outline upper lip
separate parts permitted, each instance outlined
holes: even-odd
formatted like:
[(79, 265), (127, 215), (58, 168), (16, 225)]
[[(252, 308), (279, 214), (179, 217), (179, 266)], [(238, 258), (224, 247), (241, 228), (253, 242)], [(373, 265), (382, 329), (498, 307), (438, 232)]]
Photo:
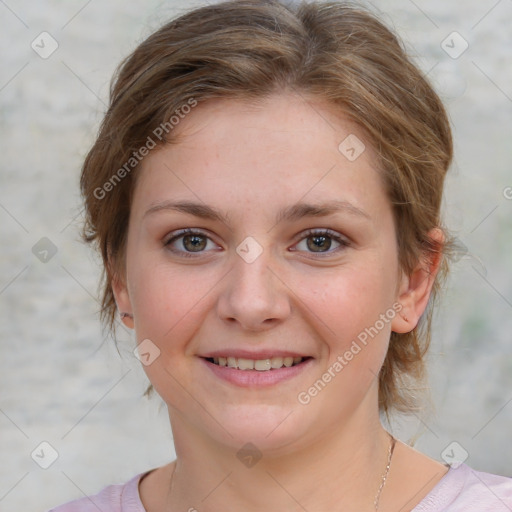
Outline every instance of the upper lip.
[(299, 357), (306, 358), (311, 356), (301, 354), (296, 352), (279, 350), (270, 350), (252, 351), (237, 349), (223, 349), (212, 351), (199, 356), (205, 358), (230, 357), (241, 358), (256, 360), (270, 359), (276, 357)]

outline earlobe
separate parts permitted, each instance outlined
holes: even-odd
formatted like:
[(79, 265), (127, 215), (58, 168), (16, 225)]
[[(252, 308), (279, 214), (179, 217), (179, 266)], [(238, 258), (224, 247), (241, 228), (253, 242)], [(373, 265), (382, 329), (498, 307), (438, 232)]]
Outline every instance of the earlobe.
[(392, 331), (398, 333), (406, 333), (412, 331), (416, 325), (411, 319), (412, 304), (411, 289), (409, 284), (410, 280), (409, 276), (404, 275), (402, 279), (402, 284), (397, 301), (400, 307), (397, 311), (397, 313), (392, 321), (391, 326)]
[(121, 320), (125, 326), (126, 326), (131, 329), (134, 329), (134, 318), (132, 314), (131, 313), (121, 312), (120, 315)]
[(393, 319), (392, 326), (392, 331), (399, 333), (406, 333), (412, 331), (416, 326), (421, 316), (427, 307), (434, 283), (442, 261), (442, 249), (444, 241), (444, 235), (441, 229), (437, 228), (430, 230), (428, 235), (433, 243), (433, 249), (425, 253), (412, 273), (408, 276), (403, 275), (399, 296), (397, 300), (401, 304), (401, 308), (397, 316)]
[(110, 282), (116, 303), (122, 322), (128, 327), (132, 329), (134, 328), (134, 323), (131, 303), (127, 287), (123, 278), (115, 271), (110, 274), (111, 278)]

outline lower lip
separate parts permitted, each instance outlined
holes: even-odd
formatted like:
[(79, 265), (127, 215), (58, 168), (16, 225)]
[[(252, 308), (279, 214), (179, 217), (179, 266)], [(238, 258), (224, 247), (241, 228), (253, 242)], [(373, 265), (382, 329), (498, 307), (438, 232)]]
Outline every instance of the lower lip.
[(225, 366), (217, 365), (201, 357), (204, 364), (218, 377), (233, 384), (243, 387), (266, 387), (271, 386), (292, 378), (302, 373), (308, 369), (314, 361), (312, 357), (294, 366), (262, 371), (254, 370), (241, 370)]

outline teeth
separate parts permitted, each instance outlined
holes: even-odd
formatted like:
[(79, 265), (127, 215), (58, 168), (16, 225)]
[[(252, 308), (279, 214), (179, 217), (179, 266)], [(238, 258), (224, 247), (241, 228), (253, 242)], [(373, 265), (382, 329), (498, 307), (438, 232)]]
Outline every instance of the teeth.
[(272, 366), (271, 365), (271, 361), (270, 359), (266, 359), (264, 360), (258, 360), (254, 361), (254, 369), (261, 371), (263, 371), (270, 370)]
[(256, 361), (248, 359), (240, 358), (238, 360), (238, 368), (241, 370), (254, 369), (255, 362)]
[(274, 357), (269, 359), (257, 360), (253, 360), (244, 358), (226, 357), (219, 357), (217, 358), (213, 358), (213, 362), (221, 366), (226, 366), (243, 370), (250, 370), (267, 371), (273, 369), (278, 369), (284, 366), (286, 367), (290, 367), (303, 361), (303, 357)]
[(283, 366), (283, 358), (281, 357), (273, 357), (271, 360), (271, 367), (275, 369), (280, 368)]

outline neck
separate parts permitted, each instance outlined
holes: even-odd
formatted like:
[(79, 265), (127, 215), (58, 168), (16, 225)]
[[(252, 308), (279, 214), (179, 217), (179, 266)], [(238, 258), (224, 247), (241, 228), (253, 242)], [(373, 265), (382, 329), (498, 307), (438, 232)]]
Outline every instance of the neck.
[(249, 458), (243, 464), (236, 455), (244, 443), (236, 447), (217, 442), (203, 432), (198, 430), (175, 411), (170, 415), (177, 456), (176, 464), (166, 510), (185, 510), (207, 512), (222, 510), (226, 512), (244, 511), (279, 510), (308, 511), (343, 510), (374, 511), (374, 500), (380, 485), (387, 463), (390, 437), (381, 425), (377, 414), (371, 419), (362, 409), (342, 425), (334, 425), (310, 442), (299, 447), (293, 443), (284, 449), (265, 451), (259, 461), (252, 465)]

